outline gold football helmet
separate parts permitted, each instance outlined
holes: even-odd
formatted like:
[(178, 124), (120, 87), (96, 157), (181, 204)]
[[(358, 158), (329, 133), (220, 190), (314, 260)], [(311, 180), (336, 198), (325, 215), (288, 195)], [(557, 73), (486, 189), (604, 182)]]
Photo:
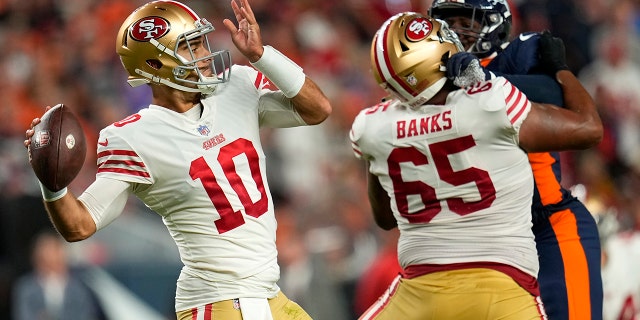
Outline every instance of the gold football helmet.
[(416, 107), (420, 106), (433, 97), (444, 85), (446, 81), (444, 63), (451, 55), (464, 50), (456, 34), (449, 29), (446, 22), (413, 12), (404, 12), (396, 15), (387, 20), (376, 33), (373, 40), (371, 50), (371, 61), (372, 71), (378, 84), (409, 107)]
[[(200, 92), (208, 94), (213, 92), (217, 84), (228, 81), (230, 74), (231, 61), (229, 50), (223, 50), (212, 52), (206, 35), (214, 30), (213, 25), (205, 19), (200, 19), (195, 12), (185, 5), (176, 1), (159, 0), (150, 2), (138, 8), (125, 20), (120, 29), (116, 43), (116, 50), (120, 57), (122, 63), (129, 75), (128, 83), (133, 87), (148, 83), (154, 83), (163, 84), (176, 89), (189, 92)], [(177, 52), (182, 44), (182, 52), (189, 52), (181, 55)], [(197, 43), (198, 48), (192, 47), (192, 43)], [(211, 75), (206, 74), (210, 69)], [(197, 49), (202, 52), (196, 54)]]

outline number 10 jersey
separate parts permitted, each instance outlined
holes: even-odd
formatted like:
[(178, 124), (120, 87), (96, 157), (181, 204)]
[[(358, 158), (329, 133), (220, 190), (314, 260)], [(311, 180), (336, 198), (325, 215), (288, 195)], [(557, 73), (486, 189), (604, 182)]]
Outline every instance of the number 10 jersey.
[(176, 311), (183, 310), (222, 300), (244, 297), (269, 298), (276, 294), (279, 271), (275, 241), (276, 222), (272, 200), (266, 178), (265, 155), (260, 141), (259, 127), (265, 125), (282, 127), (304, 125), (304, 122), (280, 92), (265, 89), (268, 82), (262, 74), (248, 67), (235, 65), (230, 81), (218, 86), (214, 95), (201, 100), (202, 112), (200, 119), (194, 120), (166, 108), (152, 105), (125, 119), (115, 123), (101, 131), (98, 149), (98, 176), (126, 181), (132, 184), (132, 192), (151, 209), (160, 215), (178, 247), (184, 267), (178, 281), (176, 299)]

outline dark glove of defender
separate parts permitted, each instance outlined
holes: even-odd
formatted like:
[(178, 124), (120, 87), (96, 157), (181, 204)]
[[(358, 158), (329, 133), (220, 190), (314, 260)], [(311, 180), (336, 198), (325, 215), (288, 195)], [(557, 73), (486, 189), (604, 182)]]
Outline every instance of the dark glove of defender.
[(565, 47), (561, 38), (553, 37), (549, 31), (544, 31), (540, 36), (539, 41), (538, 52), (539, 66), (542, 71), (554, 77), (557, 72), (563, 70), (569, 70), (566, 60)]
[(459, 87), (465, 87), (491, 78), (489, 72), (480, 66), (478, 58), (470, 52), (457, 52), (446, 60), (446, 72), (445, 74), (448, 79), (453, 80), (454, 84)]

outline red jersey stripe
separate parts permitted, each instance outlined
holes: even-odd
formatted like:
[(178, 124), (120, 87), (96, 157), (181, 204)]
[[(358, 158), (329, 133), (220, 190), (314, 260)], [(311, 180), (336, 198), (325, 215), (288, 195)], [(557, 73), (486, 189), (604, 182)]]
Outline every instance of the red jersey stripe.
[(269, 78), (259, 71), (258, 72), (254, 81), (254, 85), (258, 90), (262, 90), (264, 89), (272, 91), (277, 91), (278, 89), (269, 79)]
[(523, 100), (523, 96), (524, 96), (521, 91), (517, 90), (514, 86), (510, 86), (512, 87), (512, 91), (509, 96), (505, 101), (506, 104), (509, 105), (509, 109), (507, 111), (508, 114), (512, 114), (517, 107), (522, 104)]
[(511, 122), (512, 124), (516, 122), (528, 107), (530, 104), (530, 103), (527, 99), (526, 101), (525, 99), (524, 104), (517, 113), (511, 120)]
[(131, 160), (108, 160), (98, 164), (98, 167), (113, 165), (120, 165), (133, 166), (142, 167), (142, 168), (146, 167), (144, 163), (142, 162), (135, 161)]
[(132, 170), (120, 168), (116, 168), (109, 167), (105, 168), (98, 168), (97, 173), (111, 172), (116, 173), (134, 176), (138, 176), (148, 178), (150, 177), (149, 173), (145, 171)]
[(98, 158), (107, 156), (112, 155), (123, 155), (135, 157), (138, 157), (137, 153), (133, 151), (129, 150), (108, 150), (100, 152), (97, 154)]
[[(516, 94), (517, 90), (515, 87), (508, 82), (504, 85), (509, 87), (510, 91), (508, 95), (505, 99), (505, 101), (507, 105), (510, 105), (509, 101), (511, 101), (514, 95)], [(514, 107), (514, 105), (511, 105), (511, 106), (507, 111), (507, 113), (511, 113)]]
[(207, 304), (206, 306), (205, 304), (204, 319), (205, 320), (212, 320), (212, 308), (213, 304)]
[(525, 97), (523, 93), (510, 83), (506, 81), (505, 86), (509, 86), (509, 93), (505, 99), (505, 103), (506, 103), (508, 107), (507, 112), (507, 116), (509, 117), (511, 124), (514, 124), (522, 115), (526, 109), (530, 106), (530, 102)]

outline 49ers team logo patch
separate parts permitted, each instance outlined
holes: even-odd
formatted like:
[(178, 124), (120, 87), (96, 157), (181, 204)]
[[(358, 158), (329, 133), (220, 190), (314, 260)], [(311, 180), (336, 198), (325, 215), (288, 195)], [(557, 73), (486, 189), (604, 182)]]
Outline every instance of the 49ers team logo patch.
[(426, 18), (420, 17), (419, 18), (415, 18), (409, 22), (405, 32), (407, 39), (413, 42), (417, 42), (422, 40), (426, 38), (430, 34), (433, 29), (433, 23)]
[(165, 19), (161, 17), (155, 16), (146, 17), (139, 20), (132, 24), (129, 30), (130, 35), (134, 40), (141, 41), (148, 41), (151, 39), (156, 39), (160, 38), (168, 33), (170, 29), (170, 23)]

